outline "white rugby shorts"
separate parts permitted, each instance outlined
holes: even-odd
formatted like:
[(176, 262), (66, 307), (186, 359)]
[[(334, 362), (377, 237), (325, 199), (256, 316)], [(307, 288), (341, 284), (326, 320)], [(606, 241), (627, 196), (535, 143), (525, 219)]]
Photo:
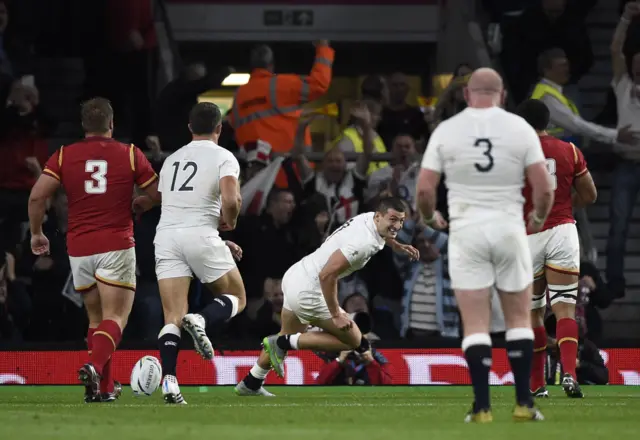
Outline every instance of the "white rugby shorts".
[(313, 324), (314, 322), (331, 319), (331, 315), (318, 282), (310, 279), (305, 270), (301, 267), (300, 263), (295, 263), (285, 274), (282, 281), (282, 288), (284, 296), (283, 308), (293, 312), (302, 324)]
[[(574, 223), (568, 223), (559, 225), (539, 233), (528, 236), (533, 265), (534, 275), (536, 279), (544, 277), (546, 269), (565, 274), (579, 276), (580, 268), (580, 248), (578, 231)], [(539, 296), (534, 296), (532, 303), (532, 309), (537, 309), (546, 306), (547, 302), (547, 293)], [(561, 295), (560, 294), (557, 301), (552, 301), (552, 305), (556, 302), (563, 302), (576, 303)]]
[(448, 243), (449, 263), (449, 272), (453, 289), (466, 290), (474, 290), (488, 288), (494, 285), (501, 291), (512, 292), (524, 290), (533, 280), (533, 273), (530, 254), (525, 227), (523, 223), (512, 220), (496, 219), (489, 219), (481, 223), (468, 224), (451, 230)]
[(135, 248), (132, 248), (79, 257), (69, 257), (70, 264), (73, 280), (75, 290), (79, 292), (87, 291), (91, 289), (95, 286), (97, 281), (110, 286), (119, 287), (135, 291), (136, 285), (136, 259)]
[(156, 275), (158, 280), (171, 278), (196, 276), (203, 283), (212, 283), (236, 267), (231, 251), (216, 231), (210, 228), (185, 228), (183, 229), (169, 229), (158, 231), (154, 239), (156, 266)]

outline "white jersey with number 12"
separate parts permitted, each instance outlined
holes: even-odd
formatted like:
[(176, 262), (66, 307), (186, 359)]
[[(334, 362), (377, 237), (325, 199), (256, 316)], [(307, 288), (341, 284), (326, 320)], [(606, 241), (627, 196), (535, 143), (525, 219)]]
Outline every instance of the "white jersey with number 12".
[(157, 230), (199, 227), (210, 227), (217, 229), (219, 222), (221, 206), (220, 179), (227, 176), (238, 178), (240, 171), (239, 163), (233, 154), (212, 141), (204, 140), (194, 141), (179, 149), (165, 160), (159, 178), (159, 190), (162, 194), (162, 211)]

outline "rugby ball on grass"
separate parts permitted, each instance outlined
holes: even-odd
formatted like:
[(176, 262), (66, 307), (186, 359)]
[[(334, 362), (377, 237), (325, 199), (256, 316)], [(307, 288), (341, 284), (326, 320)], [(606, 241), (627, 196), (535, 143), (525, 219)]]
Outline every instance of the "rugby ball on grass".
[(144, 356), (135, 364), (131, 374), (130, 383), (134, 396), (149, 396), (159, 388), (162, 378), (162, 370), (161, 365), (158, 359), (152, 356)]

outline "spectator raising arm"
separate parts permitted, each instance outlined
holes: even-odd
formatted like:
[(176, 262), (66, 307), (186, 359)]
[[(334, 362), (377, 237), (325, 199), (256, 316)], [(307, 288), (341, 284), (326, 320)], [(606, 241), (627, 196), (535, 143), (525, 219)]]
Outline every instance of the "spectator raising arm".
[(278, 79), (278, 106), (283, 107), (302, 105), (321, 97), (328, 91), (332, 77), (332, 66), (334, 59), (334, 50), (329, 46), (329, 42), (325, 40), (321, 40), (314, 43), (316, 50), (315, 60), (309, 76), (302, 76), (290, 74), (283, 74), (277, 75)]
[(615, 30), (611, 47), (612, 64), (614, 79), (614, 84), (617, 84), (623, 76), (627, 75), (627, 66), (625, 56), (623, 50), (625, 41), (627, 36), (627, 32), (632, 19), (640, 13), (640, 4), (634, 1), (626, 4), (625, 7), (624, 12)]

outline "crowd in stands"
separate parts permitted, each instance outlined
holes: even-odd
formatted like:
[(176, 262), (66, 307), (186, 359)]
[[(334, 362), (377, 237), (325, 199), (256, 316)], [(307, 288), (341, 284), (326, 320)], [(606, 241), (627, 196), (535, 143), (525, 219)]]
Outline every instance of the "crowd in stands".
[[(283, 299), (281, 278), (289, 266), (318, 247), (329, 234), (355, 214), (367, 211), (380, 196), (393, 194), (405, 199), (410, 213), (399, 238), (420, 248), (421, 261), (410, 262), (386, 249), (376, 255), (362, 271), (340, 282), (340, 300), (345, 311), (370, 314), (372, 339), (408, 338), (416, 341), (436, 337), (458, 338), (461, 325), (447, 275), (447, 233), (432, 230), (421, 223), (413, 202), (419, 162), (432, 130), (441, 122), (466, 108), (462, 90), (474, 66), (461, 62), (434, 109), (424, 109), (407, 103), (410, 86), (406, 76), (399, 72), (388, 75), (369, 75), (362, 83), (359, 100), (350, 111), (350, 120), (337, 139), (328, 141), (322, 162), (313, 166), (304, 156), (310, 146), (309, 125), (318, 114), (297, 111), (280, 124), (289, 131), (275, 140), (247, 135), (247, 118), (231, 109), (224, 126), (220, 144), (242, 157), (244, 186), (265, 178), (264, 201), (244, 198), (246, 211), (235, 230), (224, 235), (244, 249), (239, 267), (245, 282), (248, 302), (245, 311), (233, 320), (220, 338), (253, 340), (278, 331)], [(0, 0), (0, 94), (6, 104), (0, 111), (0, 211), (3, 231), (0, 258), (0, 340), (58, 341), (83, 340), (87, 320), (71, 287), (65, 245), (66, 212), (64, 193), (52, 200), (44, 230), (51, 241), (51, 255), (35, 257), (29, 252), (26, 204), (29, 192), (49, 153), (47, 140), (57, 124), (39, 105), (38, 78), (30, 77), (29, 62), (36, 54), (11, 35), (6, 3)], [(137, 144), (147, 148), (154, 169), (159, 172), (166, 154), (191, 141), (187, 125), (188, 112), (202, 93), (218, 87), (230, 71), (227, 67), (212, 72), (200, 63), (190, 64), (151, 101), (147, 92), (154, 87), (146, 72), (155, 65), (156, 36), (143, 7), (127, 21), (119, 21), (126, 1), (114, 1), (107, 17), (113, 38), (104, 43), (110, 48), (108, 59), (86, 59), (87, 93), (110, 97), (116, 111), (116, 135), (124, 133)], [(487, 0), (486, 7), (504, 24), (503, 63), (509, 94), (518, 102), (528, 97), (539, 80), (551, 85), (576, 109), (567, 116), (575, 128), (566, 137), (590, 137), (600, 141), (632, 140), (634, 133), (596, 128), (580, 118), (571, 88), (593, 65), (593, 54), (584, 21), (595, 0), (543, 0), (539, 2)], [(153, 239), (161, 208), (155, 208), (139, 217), (135, 224), (138, 282), (134, 308), (123, 339), (154, 341), (164, 322), (155, 275)], [(278, 76), (279, 87), (296, 89), (296, 93), (283, 93), (276, 98), (295, 102), (268, 102), (272, 108), (303, 104), (325, 94), (330, 85), (333, 54), (328, 42), (316, 42), (316, 61), (308, 79), (296, 76)], [(586, 256), (583, 265), (581, 317), (583, 332), (596, 339), (602, 331), (596, 308), (609, 305), (608, 287)], [(271, 82), (273, 65), (271, 52), (263, 45), (252, 53), (253, 78)], [(192, 282), (190, 309), (197, 310), (210, 299), (197, 281)], [(446, 185), (441, 185), (438, 196), (439, 210), (446, 214)], [(390, 162), (373, 161), (373, 153), (391, 152)], [(266, 179), (275, 162), (281, 175)], [(361, 153), (355, 162), (347, 162), (345, 153)], [(514, 4), (521, 4), (523, 13), (513, 17)], [(637, 39), (639, 26), (629, 31), (630, 39)], [(286, 158), (273, 156), (272, 151), (290, 153)], [(277, 110), (268, 117), (285, 118)], [(106, 65), (119, 67), (110, 71), (104, 75)], [(624, 293), (624, 284), (615, 291)]]

